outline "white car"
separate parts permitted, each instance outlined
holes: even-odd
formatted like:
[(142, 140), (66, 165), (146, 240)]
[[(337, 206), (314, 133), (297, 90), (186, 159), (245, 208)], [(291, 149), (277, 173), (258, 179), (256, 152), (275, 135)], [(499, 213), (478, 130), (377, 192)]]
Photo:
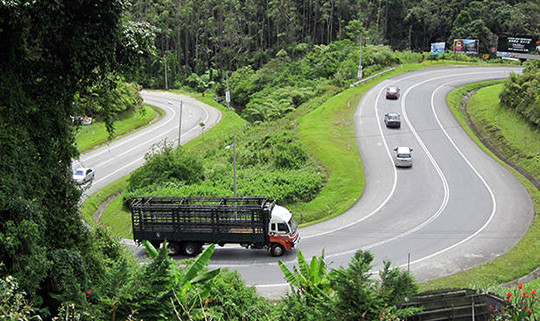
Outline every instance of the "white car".
[(84, 184), (94, 179), (94, 177), (95, 173), (93, 169), (89, 168), (78, 168), (74, 173), (72, 177), (76, 184)]
[(394, 150), (394, 158), (395, 166), (398, 167), (412, 167), (412, 156), (411, 152), (413, 151), (411, 148), (407, 147), (396, 147)]

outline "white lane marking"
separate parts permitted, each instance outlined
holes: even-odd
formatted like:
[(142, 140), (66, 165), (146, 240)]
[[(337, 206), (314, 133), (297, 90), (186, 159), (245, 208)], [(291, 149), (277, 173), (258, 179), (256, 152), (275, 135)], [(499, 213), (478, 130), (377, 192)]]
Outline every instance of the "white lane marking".
[[(468, 241), (483, 231), (487, 227), (494, 217), (496, 210), (496, 201), (492, 190), (484, 179), (472, 165), (469, 160), (468, 160), (450, 137), (440, 122), (439, 118), (434, 108), (434, 99), (435, 93), (443, 87), (453, 82), (448, 82), (440, 86), (432, 93), (431, 100), (431, 104), (432, 110), (439, 125), (451, 143), (466, 162), (481, 180), (486, 188), (487, 188), (491, 196), (493, 204), (493, 211), (487, 222), (476, 232), (459, 242), (446, 248), (432, 254), (399, 266), (401, 268), (412, 265), (434, 257), (443, 253)], [(290, 283), (280, 283), (276, 284), (256, 284), (255, 288), (272, 288), (290, 286)], [(508, 73), (508, 71), (501, 70), (493, 73)], [(372, 270), (371, 272), (378, 275), (378, 271)], [(351, 251), (339, 253), (339, 255), (348, 254), (346, 253)], [(447, 76), (443, 77), (433, 78), (436, 79), (445, 78)], [(476, 72), (471, 74), (477, 74)], [(326, 256), (327, 259), (330, 256)]]
[[(402, 233), (398, 234), (393, 237), (371, 244), (362, 247), (365, 251), (399, 239), (412, 234), (420, 230), (431, 223), (441, 215), (448, 204), (450, 193), (448, 182), (443, 172), (417, 132), (415, 128), (410, 121), (407, 114), (405, 103), (405, 101), (410, 91), (419, 86), (438, 78), (433, 78), (421, 82), (407, 89), (403, 95), (400, 104), (405, 120), (410, 128), (411, 132), (414, 136), (426, 154), (439, 176), (442, 182), (444, 194), (442, 202), (436, 212), (420, 224)], [(357, 249), (331, 254), (326, 257), (330, 258), (347, 254), (355, 253)], [(391, 158), (392, 156), (385, 139), (383, 139), (386, 147), (387, 154)], [(384, 134), (381, 128), (381, 134), (384, 138)], [(382, 127), (379, 120), (379, 128)], [(379, 115), (377, 113), (377, 119), (379, 119)], [(394, 171), (397, 172), (397, 171), (394, 166)], [(446, 78), (446, 76), (440, 78)], [(394, 189), (396, 184), (394, 183)], [(433, 104), (432, 106), (431, 105), (433, 111)]]
[[(409, 264), (413, 264), (418, 263), (436, 256), (441, 254), (458, 246), (468, 241), (476, 236), (484, 230), (491, 222), (495, 216), (497, 205), (496, 199), (492, 190), (488, 184), (482, 176), (463, 153), (459, 147), (455, 143), (451, 138), (447, 131), (443, 127), (437, 114), (434, 107), (434, 99), (435, 93), (443, 87), (447, 85), (452, 82), (449, 82), (438, 87), (433, 93), (431, 99), (432, 109), (438, 123), (440, 127), (449, 140), (456, 150), (481, 181), (489, 193), (492, 201), (493, 207), (491, 214), (489, 218), (480, 229), (475, 232), (464, 239), (450, 246), (439, 251), (411, 262)], [(400, 267), (406, 266), (408, 264), (405, 264)]]
[[(144, 155), (126, 165), (95, 181), (94, 184), (98, 184), (111, 176), (136, 163), (144, 158)], [(166, 132), (152, 138), (144, 142), (145, 145), (152, 141), (161, 139), (164, 136), (173, 131), (176, 131), (178, 127), (176, 127)], [(197, 129), (201, 126), (196, 125), (186, 132), (181, 135), (181, 137), (185, 136)], [(204, 107), (203, 109), (205, 113), (205, 118), (203, 122), (207, 122), (210, 117), (210, 113)], [(108, 162), (113, 159), (109, 159), (95, 166), (97, 168)], [(127, 153), (131, 151), (136, 148), (133, 148), (116, 157), (118, 157)]]
[[(163, 107), (163, 109), (167, 109), (172, 112), (172, 117), (165, 122), (156, 127), (152, 126), (148, 130), (142, 131), (125, 138), (118, 141), (114, 144), (113, 148), (119, 147), (131, 142), (136, 139), (137, 139), (141, 136), (147, 135), (167, 125), (172, 121), (173, 121), (176, 115), (176, 111), (172, 108), (168, 106)], [(80, 163), (85, 162), (102, 155), (110, 152), (110, 148), (111, 144), (109, 144), (107, 150), (104, 149), (95, 153), (91, 154), (85, 158), (83, 154), (82, 160), (76, 160)]]
[[(445, 129), (443, 128), (438, 116), (434, 110), (434, 95), (439, 89), (455, 81), (454, 81), (448, 82), (440, 86), (432, 93), (431, 100), (431, 106), (438, 123), (442, 130), (456, 148), (458, 152), (481, 179), (484, 184), (488, 189), (492, 197), (492, 201), (495, 202), (494, 196), (486, 182), (472, 166), (470, 162), (465, 157), (462, 152), (458, 149), (456, 144), (450, 138)], [(482, 231), (491, 221), (495, 211), (494, 209), (489, 220), (479, 230), (460, 242), (420, 259), (410, 262), (409, 264), (417, 263), (440, 254), (467, 241)], [(418, 226), (404, 233), (400, 234), (400, 238), (408, 235), (412, 231), (420, 230), (419, 229), (435, 219), (440, 213), (441, 209), (443, 209), (448, 200), (448, 196), (443, 201), (438, 211), (430, 218)], [(215, 264), (215, 266), (240, 267), (246, 267), (276, 265), (275, 261), (270, 263), (240, 264)], [(324, 256), (327, 258), (341, 256), (354, 253), (359, 249), (345, 251)], [(432, 78), (424, 81), (412, 87), (415, 87), (421, 84), (432, 81), (450, 77), (451, 76), (446, 75), (440, 77)], [(462, 77), (465, 75), (477, 75), (477, 72), (465, 73), (467, 74), (452, 75), (452, 77)], [(257, 287), (265, 287), (282, 286), (282, 284), (269, 284), (265, 285), (257, 285)], [(381, 241), (381, 242), (366, 246), (368, 247), (372, 247), (386, 243), (386, 241)], [(500, 70), (502, 71), (485, 72), (488, 73), (493, 73), (497, 74), (507, 72)], [(405, 119), (413, 131), (415, 130), (410, 124), (408, 117)], [(295, 259), (292, 259), (287, 261), (282, 261), (285, 263), (293, 263)], [(370, 216), (384, 205), (381, 205), (373, 212), (369, 214)], [(328, 232), (324, 232), (316, 236), (328, 234)], [(404, 98), (402, 98), (401, 104), (404, 104)], [(337, 231), (343, 228), (338, 228), (332, 231)], [(419, 139), (418, 135), (415, 131), (417, 139)], [(391, 154), (387, 147), (388, 154), (391, 155)], [(431, 153), (427, 156), (432, 158)], [(383, 126), (379, 122), (379, 127)], [(394, 237), (393, 241), (399, 237)], [(408, 265), (406, 263), (400, 267)], [(352, 223), (346, 226), (354, 225)], [(410, 92), (409, 88), (406, 93)], [(405, 80), (406, 78), (400, 79)], [(383, 89), (381, 89), (380, 94)], [(445, 180), (447, 186), (447, 181)], [(422, 144), (420, 145), (426, 146)], [(440, 170), (440, 168), (436, 167)]]
[[(469, 73), (465, 74), (437, 77), (424, 81), (413, 86), (405, 93), (402, 101), (404, 116), (413, 133), (439, 174), (445, 187), (445, 197), (441, 206), (435, 214), (421, 224), (410, 230), (403, 233), (377, 243), (371, 244), (363, 247), (363, 249), (370, 249), (409, 235), (419, 230), (427, 225), (441, 215), (448, 202), (449, 194), (449, 190), (447, 181), (438, 165), (412, 125), (411, 125), (404, 106), (404, 101), (406, 96), (411, 89), (430, 81), (451, 77), (461, 77), (470, 74), (475, 75), (478, 73)], [(492, 191), (485, 181), (460, 150), (444, 128), (441, 123), (437, 113), (436, 114), (434, 103), (434, 96), (437, 91), (451, 83), (457, 80), (447, 82), (436, 89), (432, 94), (430, 98), (431, 108), (437, 122), (443, 132), (450, 142), (465, 161), (480, 179), (490, 194), (493, 205), (493, 209), (489, 218), (482, 227), (475, 232), (464, 239), (447, 247), (429, 255), (409, 263), (411, 265), (433, 257), (449, 250), (466, 242), (480, 233), (487, 227), (494, 217), (496, 208), (496, 201)], [(329, 255), (327, 255), (328, 258), (351, 254), (358, 250), (350, 250)]]
[[(394, 179), (392, 189), (380, 205), (367, 215), (359, 219), (337, 228), (316, 234), (308, 236), (302, 238), (307, 239), (314, 237), (318, 237), (332, 233), (336, 232), (354, 225), (358, 224), (374, 215), (383, 207), (387, 204), (394, 193), (397, 185), (397, 170), (393, 166), (394, 172)], [(384, 89), (384, 87), (380, 89), (380, 90), (377, 96), (375, 106), (374, 105), (375, 113), (378, 119), (377, 111), (376, 110), (382, 93)], [(382, 137), (382, 129), (381, 124), (377, 120), (379, 131)], [(388, 148), (387, 144), (383, 137), (383, 142), (383, 143), (387, 150)], [(389, 155), (390, 162), (392, 160), (391, 154)]]

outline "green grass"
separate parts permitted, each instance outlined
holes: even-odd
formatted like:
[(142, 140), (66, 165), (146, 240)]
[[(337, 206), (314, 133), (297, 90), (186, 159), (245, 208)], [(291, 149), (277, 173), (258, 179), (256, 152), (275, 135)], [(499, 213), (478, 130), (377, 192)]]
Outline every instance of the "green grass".
[[(105, 225), (109, 227), (112, 234), (119, 236), (123, 238), (133, 238), (131, 216), (130, 212), (123, 208), (123, 201), (122, 197), (116, 197), (107, 207), (103, 214), (100, 222)], [(125, 188), (127, 183), (123, 185), (122, 191), (118, 191), (121, 193)]]
[(348, 89), (329, 99), (316, 109), (300, 118), (299, 134), (309, 153), (316, 158), (328, 173), (328, 180), (318, 196), (311, 202), (290, 206), (293, 211), (302, 213), (304, 225), (316, 223), (336, 216), (344, 212), (354, 205), (362, 195), (365, 185), (365, 179), (361, 157), (357, 148), (357, 143), (355, 138), (354, 115), (358, 103), (362, 97), (370, 88), (386, 79), (401, 73), (422, 69), (427, 66), (439, 66), (448, 65), (448, 62), (427, 62), (423, 64), (410, 64), (398, 67), (394, 70), (377, 78), (361, 84), (353, 88)]
[[(114, 136), (118, 138), (133, 130), (142, 128), (149, 124), (154, 120), (158, 120), (164, 115), (164, 111), (146, 104), (143, 104), (143, 113), (139, 110), (136, 111), (132, 110), (119, 114), (114, 121), (114, 125), (115, 129)], [(95, 122), (90, 125), (82, 125), (76, 136), (77, 147), (80, 152), (86, 152), (108, 141), (109, 139), (109, 135), (103, 122)]]
[(112, 196), (121, 192), (124, 190), (127, 184), (127, 180), (128, 176), (126, 176), (103, 188), (97, 192), (89, 196), (82, 205), (81, 209), (81, 213), (84, 220), (90, 224), (95, 225), (93, 218), (94, 213), (95, 213), (100, 205), (108, 200)]
[[(512, 146), (513, 150), (508, 152), (514, 156), (511, 160), (539, 178), (540, 164), (532, 156), (531, 147), (540, 146), (540, 136), (537, 128), (533, 128), (511, 110), (506, 109), (499, 105), (498, 97), (502, 87), (491, 82), (480, 82), (456, 89), (446, 98), (454, 114), (463, 127), (477, 144), (489, 154), (512, 172), (522, 183), (531, 195), (535, 209), (535, 217), (529, 229), (521, 241), (512, 249), (508, 252), (487, 263), (453, 275), (421, 284), (421, 290), (458, 287), (487, 288), (517, 279), (529, 273), (537, 267), (540, 256), (540, 191), (524, 177), (501, 161), (483, 145), (466, 123), (466, 117), (459, 107), (462, 98), (467, 92), (476, 88), (491, 85), (477, 92), (469, 102), (467, 108), (474, 123), (478, 124), (484, 136), (488, 138), (491, 144), (498, 146)], [(497, 125), (495, 128), (495, 120), (497, 120)]]
[[(310, 202), (291, 205), (290, 208), (296, 213), (302, 213), (302, 225), (311, 224), (339, 215), (351, 207), (361, 196), (364, 189), (365, 181), (361, 158), (357, 148), (354, 131), (354, 114), (357, 104), (364, 93), (377, 83), (401, 73), (422, 69), (426, 67), (451, 65), (456, 64), (446, 61), (427, 61), (420, 64), (408, 64), (373, 80), (346, 90), (332, 97), (311, 112), (300, 117), (299, 134), (308, 151), (324, 167), (328, 174), (328, 180), (323, 187), (317, 198)], [(183, 148), (195, 150), (202, 148), (211, 141), (226, 139), (243, 127), (246, 123), (235, 114), (215, 102), (212, 96), (208, 94), (204, 97), (183, 91), (174, 91), (177, 93), (190, 95), (199, 100), (224, 111), (224, 116), (220, 124), (208, 131), (202, 136), (188, 143)], [(112, 204), (112, 209), (105, 212), (102, 220), (113, 226), (125, 226), (120, 222), (114, 222), (114, 217), (120, 220), (124, 219), (125, 215), (118, 212), (126, 210)], [(129, 235), (129, 230), (117, 229), (118, 233), (124, 236)]]
[[(222, 112), (222, 121), (202, 135), (182, 145), (182, 148), (192, 151), (196, 151), (202, 149), (209, 143), (228, 139), (235, 134), (245, 126), (246, 122), (232, 111), (219, 104), (214, 101), (214, 96), (206, 94), (204, 97), (179, 90), (173, 90), (174, 93), (191, 96), (205, 103), (218, 109)], [(100, 222), (110, 228), (112, 233), (121, 237), (128, 238), (132, 237), (131, 215), (128, 210), (123, 207), (122, 198), (116, 198), (106, 209), (103, 213)], [(114, 188), (106, 187), (90, 197), (85, 203), (90, 203), (87, 209), (90, 213), (85, 213), (85, 208), (83, 205), (83, 217), (87, 220), (92, 217), (98, 205), (105, 201), (110, 197), (123, 191), (127, 186), (128, 175), (119, 180), (114, 183)]]

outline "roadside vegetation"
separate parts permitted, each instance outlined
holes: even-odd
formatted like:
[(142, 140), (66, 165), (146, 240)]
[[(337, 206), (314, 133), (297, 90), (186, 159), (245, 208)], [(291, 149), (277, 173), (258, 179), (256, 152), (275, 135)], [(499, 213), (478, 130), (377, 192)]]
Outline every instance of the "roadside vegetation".
[[(520, 105), (523, 100), (529, 100), (531, 96), (529, 90), (511, 91), (518, 86), (529, 88), (538, 82), (538, 68), (537, 63), (529, 63), (522, 76), (515, 75), (504, 81), (474, 83), (454, 90), (448, 97), (448, 102), (457, 119), (468, 132), (471, 137), (489, 154), (496, 159), (520, 180), (531, 196), (535, 210), (535, 217), (528, 231), (522, 240), (510, 251), (488, 263), (454, 275), (429, 282), (421, 285), (422, 290), (437, 288), (464, 287), (491, 289), (496, 285), (508, 283), (526, 275), (538, 267), (537, 259), (531, 259), (540, 257), (540, 192), (540, 188), (520, 173), (499, 158), (481, 142), (478, 137), (482, 137), (508, 160), (526, 171), (534, 178), (538, 179), (540, 175), (540, 163), (537, 158), (540, 147), (540, 127), (536, 119), (527, 116), (514, 107)], [(475, 89), (479, 89), (463, 107), (462, 100), (465, 95)], [(514, 106), (503, 105), (503, 101), (508, 101), (509, 92), (513, 93)], [(467, 113), (478, 130), (478, 133), (474, 132), (467, 122)], [(529, 103), (530, 109), (538, 105), (538, 99)], [(495, 290), (505, 292), (506, 288)]]
[[(481, 51), (488, 52), (496, 33), (537, 34), (539, 13), (537, 1), (526, 1), (514, 4), (497, 1), (450, 1), (442, 7), (437, 1), (368, 2), (317, 2), (271, 1), (267, 3), (229, 1), (77, 1), (37, 0), (30, 3), (23, 1), (5, 1), (0, 4), (0, 78), (0, 148), (0, 319), (36, 320), (45, 319), (86, 320), (218, 319), (239, 320), (359, 319), (369, 314), (370, 318), (396, 319), (409, 311), (395, 311), (394, 302), (416, 292), (413, 280), (405, 272), (385, 266), (381, 282), (372, 281), (367, 274), (373, 257), (367, 252), (358, 252), (348, 267), (325, 272), (324, 254), (309, 263), (299, 255), (297, 269), (283, 271), (291, 286), (291, 295), (272, 305), (240, 280), (238, 273), (206, 268), (214, 247), (210, 245), (197, 259), (184, 261), (180, 267), (168, 257), (166, 247), (158, 251), (147, 244), (148, 260), (141, 265), (119, 242), (119, 236), (96, 222), (95, 211), (111, 195), (123, 192), (231, 193), (232, 176), (231, 151), (224, 148), (236, 138), (242, 193), (268, 193), (270, 197), (282, 198), (303, 222), (314, 222), (340, 213), (355, 202), (364, 190), (362, 176), (350, 176), (340, 168), (351, 158), (356, 175), (362, 166), (354, 147), (352, 116), (354, 106), (368, 85), (348, 88), (357, 77), (358, 39), (364, 38), (362, 61), (366, 78), (390, 67), (442, 63), (454, 55), (448, 54), (423, 60), (422, 53), (432, 40), (451, 43), (454, 37), (481, 39)], [(232, 111), (224, 111), (224, 122), (174, 153), (164, 141), (156, 155), (148, 156), (147, 170), (123, 179), (97, 194), (82, 205), (83, 217), (92, 228), (82, 222), (79, 202), (82, 191), (71, 179), (71, 163), (86, 146), (74, 144), (81, 117), (88, 116), (104, 123), (109, 139), (122, 131), (114, 118), (142, 107), (138, 89), (131, 82), (154, 88), (183, 88), (206, 96), (197, 98), (216, 106), (211, 98), (222, 99), (228, 87), (232, 93)], [(321, 204), (335, 203), (342, 190), (345, 201), (333, 209)], [(119, 222), (116, 215), (104, 213), (102, 222)], [(515, 109), (528, 114), (529, 100)], [(143, 184), (151, 180), (156, 182), (151, 192)], [(526, 86), (516, 78), (517, 89)], [(182, 167), (185, 160), (195, 166)], [(127, 195), (116, 206), (121, 208)], [(462, 60), (479, 60), (455, 56)]]
[[(145, 104), (140, 108), (125, 111), (117, 115), (112, 119), (114, 128), (113, 139), (116, 139), (158, 120), (164, 112), (155, 107)], [(94, 119), (92, 124), (88, 125), (82, 125), (76, 135), (77, 147), (80, 153), (87, 152), (92, 149), (105, 143), (111, 142), (111, 136), (107, 129), (105, 123)]]

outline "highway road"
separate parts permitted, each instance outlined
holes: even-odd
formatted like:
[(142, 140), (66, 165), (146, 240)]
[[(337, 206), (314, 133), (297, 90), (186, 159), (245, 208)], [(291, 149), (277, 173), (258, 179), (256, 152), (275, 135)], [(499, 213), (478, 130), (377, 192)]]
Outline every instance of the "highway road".
[[(519, 72), (520, 68), (494, 67), (447, 67), (407, 73), (378, 84), (367, 93), (357, 107), (355, 117), (357, 142), (362, 156), (366, 177), (366, 188), (362, 197), (349, 211), (329, 221), (301, 229), (302, 239), (296, 250), (280, 258), (291, 267), (296, 263), (296, 251), (301, 251), (307, 259), (325, 252), (326, 262), (331, 263), (330, 267), (346, 266), (359, 248), (375, 253), (374, 271), (378, 271), (385, 259), (397, 266), (411, 270), (419, 282), (451, 274), (488, 261), (512, 248), (522, 237), (532, 221), (534, 213), (532, 201), (523, 186), (505, 169), (487, 155), (467, 136), (448, 109), (445, 98), (452, 89), (474, 81), (507, 77), (510, 72)], [(275, 260), (263, 251), (250, 251), (237, 247), (216, 248), (211, 265), (236, 269), (242, 274), (247, 284), (256, 285), (260, 294), (269, 298), (280, 298), (289, 288)], [(408, 146), (413, 148), (413, 167), (409, 169), (393, 167), (392, 153), (395, 146)], [(391, 111), (400, 113), (402, 117), (402, 129), (387, 129), (383, 122), (383, 114)], [(386, 100), (384, 91), (389, 84), (401, 87), (401, 97), (397, 100)]]
[[(478, 147), (465, 133), (448, 109), (445, 99), (449, 91), (464, 84), (480, 80), (504, 78), (511, 72), (520, 72), (520, 68), (500, 67), (443, 67), (402, 74), (377, 85), (365, 94), (355, 113), (356, 137), (366, 173), (366, 187), (362, 198), (347, 212), (331, 220), (301, 229), (302, 240), (296, 249), (280, 258), (292, 267), (296, 262), (297, 251), (301, 251), (307, 259), (324, 253), (330, 267), (346, 266), (359, 248), (375, 253), (375, 270), (379, 269), (384, 259), (413, 272), (419, 282), (454, 273), (488, 261), (509, 250), (520, 240), (532, 221), (534, 213), (531, 199), (519, 181)], [(132, 155), (120, 160), (103, 148), (81, 158), (85, 165), (98, 167), (98, 175), (92, 189), (99, 188), (124, 175), (142, 163), (142, 157), (151, 144), (163, 139), (164, 135), (172, 142), (179, 127), (172, 124), (165, 126), (162, 122), (177, 123), (177, 117), (168, 117), (164, 120), (148, 128), (149, 133), (130, 136), (116, 143), (126, 146), (114, 153)], [(256, 286), (260, 294), (269, 298), (278, 298), (290, 289), (277, 264), (277, 259), (269, 256), (265, 250), (249, 250), (233, 245), (215, 249), (210, 268), (226, 267), (240, 271), (247, 284)], [(413, 168), (394, 168), (392, 153), (395, 146), (407, 146), (413, 148)], [(383, 114), (393, 111), (402, 114), (402, 129), (387, 129), (383, 122)], [(144, 94), (145, 101), (166, 108), (171, 97), (158, 98), (161, 94)], [(401, 97), (397, 100), (385, 100), (384, 91), (389, 84), (401, 87)], [(137, 152), (127, 152), (150, 137), (157, 137)], [(135, 255), (143, 255), (145, 249), (139, 248)], [(196, 134), (197, 126), (192, 126), (191, 133)], [(178, 112), (172, 107), (167, 112)]]
[[(144, 155), (151, 151), (153, 146), (166, 140), (176, 146), (178, 142), (180, 119), (180, 105), (182, 101), (181, 134), (181, 144), (185, 143), (213, 127), (220, 121), (222, 116), (220, 111), (188, 96), (174, 94), (166, 92), (160, 92), (142, 91), (144, 102), (162, 108), (165, 112), (164, 117), (158, 122), (137, 132), (81, 156), (73, 162), (73, 168), (84, 167), (94, 168), (96, 174), (92, 183), (83, 186), (84, 194), (83, 199), (131, 172), (141, 166), (144, 162)], [(200, 124), (205, 123), (204, 129)]]

